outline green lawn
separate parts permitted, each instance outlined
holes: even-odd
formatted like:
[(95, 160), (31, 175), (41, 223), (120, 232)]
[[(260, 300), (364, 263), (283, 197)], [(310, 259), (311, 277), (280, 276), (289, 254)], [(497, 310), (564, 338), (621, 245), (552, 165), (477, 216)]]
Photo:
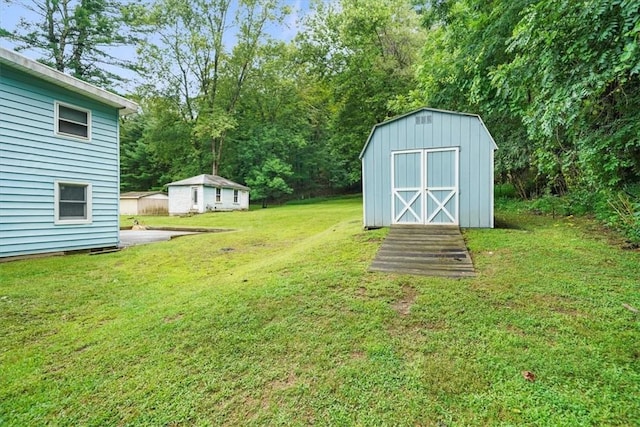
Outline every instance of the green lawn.
[[(500, 206), (497, 216), (504, 229), (467, 231), (466, 235), (479, 277), (461, 280), (392, 275), (365, 272), (387, 230), (361, 231), (361, 200), (346, 198), (322, 203), (176, 218), (140, 218), (144, 224), (233, 228), (234, 232), (201, 234), (103, 255), (72, 255), (0, 264), (0, 425), (431, 425), (640, 425), (640, 316), (622, 305), (640, 308), (640, 252), (620, 249), (589, 220), (569, 218), (555, 219), (520, 212), (520, 205)], [(533, 371), (535, 382), (526, 381), (521, 372)]]

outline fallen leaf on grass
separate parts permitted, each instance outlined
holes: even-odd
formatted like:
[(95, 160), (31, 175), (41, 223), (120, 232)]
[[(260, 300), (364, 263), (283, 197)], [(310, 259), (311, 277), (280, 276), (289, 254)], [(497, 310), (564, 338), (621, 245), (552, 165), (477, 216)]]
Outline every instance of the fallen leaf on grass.
[(534, 382), (535, 380), (535, 376), (532, 372), (528, 371), (522, 371), (522, 374), (525, 380), (526, 379), (527, 381)]

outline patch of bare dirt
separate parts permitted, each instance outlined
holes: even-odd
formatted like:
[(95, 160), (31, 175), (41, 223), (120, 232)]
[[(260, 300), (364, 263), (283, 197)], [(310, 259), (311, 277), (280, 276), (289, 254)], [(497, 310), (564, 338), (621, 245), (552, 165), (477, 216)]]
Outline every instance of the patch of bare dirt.
[(91, 347), (91, 344), (86, 344), (74, 349), (74, 352), (79, 353), (85, 352), (85, 351)]
[(274, 390), (281, 390), (289, 388), (296, 384), (297, 380), (297, 376), (293, 373), (289, 373), (288, 377), (285, 379), (280, 379), (272, 381), (269, 384), (270, 388)]
[(403, 295), (400, 299), (392, 304), (392, 308), (399, 314), (402, 316), (406, 316), (410, 313), (411, 307), (414, 303), (417, 296), (417, 292), (413, 287), (407, 286), (403, 286), (402, 291)]
[(507, 331), (519, 336), (524, 337), (527, 335), (526, 332), (522, 329), (516, 326), (512, 325), (507, 325), (506, 327)]
[(558, 295), (545, 295), (539, 294), (531, 297), (531, 302), (537, 306), (544, 307), (556, 313), (573, 317), (586, 317), (588, 315), (575, 306), (575, 302), (570, 297)]
[(366, 354), (364, 352), (360, 351), (355, 351), (350, 354), (352, 360), (363, 360), (366, 358)]
[(368, 234), (367, 232), (364, 232), (353, 235), (354, 240), (360, 243), (377, 243), (381, 242), (386, 238), (383, 236)]
[(358, 297), (367, 297), (367, 290), (366, 288), (361, 286), (362, 287), (357, 288), (355, 292)]
[(172, 323), (176, 321), (181, 320), (183, 317), (183, 313), (178, 313), (172, 316), (168, 316), (163, 319), (165, 323)]

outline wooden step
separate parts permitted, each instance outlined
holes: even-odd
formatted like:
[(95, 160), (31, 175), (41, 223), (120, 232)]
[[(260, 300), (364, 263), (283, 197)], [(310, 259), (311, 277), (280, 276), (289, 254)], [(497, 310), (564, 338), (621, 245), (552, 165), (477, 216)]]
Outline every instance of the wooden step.
[(443, 225), (434, 226), (414, 225), (393, 225), (368, 270), (372, 271), (458, 278), (476, 276), (471, 257), (470, 257), (460, 230), (457, 226)]

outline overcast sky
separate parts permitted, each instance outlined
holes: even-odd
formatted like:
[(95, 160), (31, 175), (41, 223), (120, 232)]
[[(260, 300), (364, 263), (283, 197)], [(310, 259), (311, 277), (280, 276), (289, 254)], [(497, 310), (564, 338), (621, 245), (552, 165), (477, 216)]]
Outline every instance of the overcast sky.
[[(292, 11), (285, 21), (283, 25), (273, 26), (267, 31), (275, 38), (287, 41), (292, 40), (298, 32), (300, 19), (309, 9), (309, 0), (281, 0), (281, 3), (290, 6)], [(15, 30), (21, 18), (32, 21), (40, 18), (21, 4), (14, 1), (0, 0), (0, 27), (10, 31)], [(117, 57), (121, 58), (135, 60), (135, 47), (121, 47), (112, 49), (112, 54)], [(21, 54), (32, 59), (40, 59), (41, 53), (33, 49), (20, 50)], [(16, 44), (4, 38), (0, 38), (0, 46), (9, 49), (13, 49)], [(126, 70), (117, 69), (117, 72), (124, 75), (127, 79), (136, 80), (137, 76), (133, 73)], [(233, 36), (228, 43), (233, 44)], [(30, 0), (24, 0), (28, 3)], [(135, 86), (135, 82), (131, 85)]]

